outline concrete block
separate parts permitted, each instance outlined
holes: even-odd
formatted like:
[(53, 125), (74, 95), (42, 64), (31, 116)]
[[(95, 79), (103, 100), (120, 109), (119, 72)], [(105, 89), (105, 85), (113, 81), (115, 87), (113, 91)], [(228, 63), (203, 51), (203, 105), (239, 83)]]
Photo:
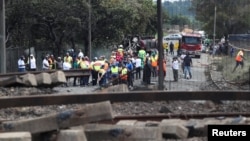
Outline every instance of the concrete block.
[(6, 132), (21, 131), (27, 131), (33, 134), (34, 133), (38, 133), (50, 131), (57, 129), (58, 129), (58, 127), (57, 120), (55, 115), (51, 115), (53, 116), (42, 117), (30, 119), (15, 121), (7, 121), (2, 123), (2, 130)]
[(67, 82), (66, 79), (66, 77), (63, 71), (57, 71), (55, 72), (50, 74), (52, 82), (52, 84), (57, 85), (58, 84), (62, 84)]
[(117, 125), (99, 124), (87, 124), (83, 127), (85, 128), (85, 133), (87, 137), (87, 140), (96, 141), (105, 141), (109, 140), (116, 141), (124, 140), (129, 141), (161, 141), (162, 139), (162, 137), (161, 128), (157, 127), (139, 127), (123, 125)]
[(36, 78), (34, 74), (26, 73), (28, 74), (22, 75), (19, 77), (22, 81), (24, 85), (25, 84), (27, 86), (37, 86), (37, 83)]
[(28, 132), (8, 132), (6, 133), (0, 133), (0, 141), (32, 141), (32, 138), (30, 133)]
[(161, 127), (163, 136), (165, 138), (183, 139), (186, 139), (188, 136), (189, 131), (188, 128), (184, 127), (186, 126), (182, 124), (184, 123), (179, 123), (179, 124), (175, 122), (167, 122), (165, 119), (164, 122), (162, 121), (159, 126)]
[(70, 129), (72, 130), (61, 130), (58, 135), (57, 138), (57, 140), (55, 141), (87, 141), (87, 139), (83, 130), (74, 130)]
[(48, 73), (43, 72), (45, 73), (40, 73), (35, 75), (36, 77), (37, 82), (38, 86), (42, 86), (51, 85), (52, 81), (51, 79), (51, 75)]
[(106, 101), (97, 103), (90, 104), (86, 104), (82, 109), (78, 110), (67, 111), (56, 114), (50, 115), (49, 116), (30, 119), (25, 120), (13, 121), (8, 121), (2, 122), (2, 131), (12, 132), (13, 131), (28, 131), (32, 133), (38, 133), (50, 131), (55, 130), (62, 128), (66, 128), (74, 126), (82, 125), (91, 122), (95, 122), (103, 120), (111, 120), (113, 119), (111, 103), (109, 101)]
[(105, 101), (103, 102), (96, 103), (90, 104), (86, 104), (82, 109), (74, 111), (69, 111), (63, 112), (57, 115), (57, 119), (58, 125), (60, 128), (65, 128), (67, 127), (81, 125), (86, 124), (91, 122), (95, 122), (105, 120), (112, 120), (113, 118), (112, 111), (112, 107), (110, 102), (109, 101)]

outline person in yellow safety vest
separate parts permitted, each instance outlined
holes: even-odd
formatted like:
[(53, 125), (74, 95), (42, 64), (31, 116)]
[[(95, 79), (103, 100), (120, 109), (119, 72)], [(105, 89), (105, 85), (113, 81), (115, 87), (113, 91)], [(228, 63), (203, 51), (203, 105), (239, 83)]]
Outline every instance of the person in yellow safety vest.
[(144, 68), (144, 64), (146, 56), (146, 52), (143, 47), (139, 50), (138, 55), (138, 57), (142, 60), (141, 63), (142, 61), (141, 68)]
[(100, 87), (103, 87), (106, 83), (106, 69), (105, 71), (104, 66), (103, 64), (98, 72), (98, 82)]
[(119, 75), (119, 69), (117, 65), (113, 64), (112, 65), (110, 69), (111, 73), (111, 80), (113, 84), (117, 84), (115, 83), (119, 80), (117, 80)]
[[(85, 69), (89, 69), (90, 65), (89, 61), (88, 61), (87, 57), (83, 57), (79, 65), (80, 67), (80, 69), (87, 70)], [(82, 76), (80, 80), (80, 86), (83, 86), (84, 87), (88, 85), (89, 83), (89, 76)]]
[(64, 56), (64, 62), (68, 63), (68, 65), (69, 63), (72, 68), (73, 59), (69, 54), (67, 51), (65, 58)]
[(98, 73), (101, 68), (102, 65), (104, 65), (104, 62), (100, 56), (99, 59), (94, 62), (92, 66), (93, 71), (92, 75), (93, 81), (93, 86), (97, 85)]
[(158, 56), (154, 53), (153, 53), (150, 60), (151, 60), (152, 72), (152, 77), (156, 77), (157, 76), (157, 72), (158, 60)]
[(243, 59), (244, 61), (244, 54), (243, 49), (240, 49), (235, 58), (236, 64), (232, 72), (234, 72), (239, 65), (241, 65), (241, 68), (243, 68), (244, 64)]
[(128, 75), (126, 74), (128, 74), (128, 70), (127, 70), (126, 66), (122, 66), (122, 68), (120, 76), (121, 83), (126, 84), (127, 84), (127, 79)]

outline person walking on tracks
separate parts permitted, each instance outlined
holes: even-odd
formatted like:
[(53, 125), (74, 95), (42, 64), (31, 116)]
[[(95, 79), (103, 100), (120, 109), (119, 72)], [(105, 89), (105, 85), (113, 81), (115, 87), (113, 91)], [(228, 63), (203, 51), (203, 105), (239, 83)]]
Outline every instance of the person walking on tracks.
[(188, 52), (187, 52), (185, 57), (184, 58), (183, 62), (184, 64), (184, 78), (189, 79), (193, 78), (192, 77), (191, 69), (192, 63), (192, 58), (190, 57)]
[(244, 64), (243, 59), (244, 61), (244, 56), (243, 58), (244, 54), (243, 49), (240, 49), (235, 58), (236, 64), (232, 72), (234, 72), (239, 65), (241, 65), (241, 68), (243, 68)]

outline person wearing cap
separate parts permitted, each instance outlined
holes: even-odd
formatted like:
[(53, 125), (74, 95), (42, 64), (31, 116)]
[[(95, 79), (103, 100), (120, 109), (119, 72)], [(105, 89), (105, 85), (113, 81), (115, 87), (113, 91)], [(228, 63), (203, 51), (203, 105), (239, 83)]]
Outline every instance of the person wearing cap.
[(25, 70), (26, 66), (25, 61), (23, 60), (25, 60), (24, 56), (21, 56), (18, 61), (18, 72), (25, 72), (26, 68)]
[(119, 45), (118, 50), (117, 48), (117, 52), (119, 52), (123, 58), (124, 51), (123, 48), (123, 45)]
[(56, 63), (56, 69), (60, 70), (63, 69), (63, 62), (61, 57), (58, 57)]
[(33, 54), (30, 54), (30, 58), (29, 58), (28, 62), (30, 69), (30, 71), (36, 71), (37, 67), (36, 66), (36, 60)]
[(65, 58), (64, 56), (64, 63), (68, 63), (70, 66), (71, 69), (72, 67), (73, 59), (69, 54), (67, 51)]
[(104, 66), (103, 64), (98, 72), (98, 76), (97, 81), (99, 85), (101, 88), (105, 86), (106, 82), (106, 69), (105, 71)]
[(49, 64), (48, 60), (49, 56), (47, 55), (46, 55), (43, 60), (43, 62), (42, 69), (45, 70), (49, 70)]

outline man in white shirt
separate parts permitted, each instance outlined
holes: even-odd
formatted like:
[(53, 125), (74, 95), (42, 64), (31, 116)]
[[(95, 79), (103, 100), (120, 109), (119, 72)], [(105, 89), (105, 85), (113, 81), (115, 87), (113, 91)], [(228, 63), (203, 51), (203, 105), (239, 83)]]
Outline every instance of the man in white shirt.
[(81, 60), (84, 56), (84, 55), (81, 49), (79, 49), (78, 58), (79, 56)]
[(21, 56), (18, 61), (18, 72), (25, 72), (25, 68), (27, 67), (25, 67), (26, 65), (24, 61), (25, 57), (24, 59), (24, 56)]
[(142, 62), (141, 58), (140, 58), (137, 56), (135, 56), (135, 63), (136, 75), (136, 79), (141, 79), (141, 71), (142, 65), (141, 67)]
[(30, 55), (29, 63), (30, 67), (30, 71), (36, 71), (37, 67), (36, 66), (36, 60), (33, 54)]
[(172, 62), (172, 66), (173, 72), (174, 81), (178, 81), (178, 75), (179, 65), (179, 61), (177, 57), (174, 57)]
[(43, 61), (43, 64), (42, 69), (45, 70), (49, 70), (49, 67), (48, 56), (46, 56)]
[(181, 65), (183, 74), (184, 76), (184, 65), (183, 61), (186, 55), (185, 51), (184, 53), (183, 51), (180, 57), (181, 61)]

